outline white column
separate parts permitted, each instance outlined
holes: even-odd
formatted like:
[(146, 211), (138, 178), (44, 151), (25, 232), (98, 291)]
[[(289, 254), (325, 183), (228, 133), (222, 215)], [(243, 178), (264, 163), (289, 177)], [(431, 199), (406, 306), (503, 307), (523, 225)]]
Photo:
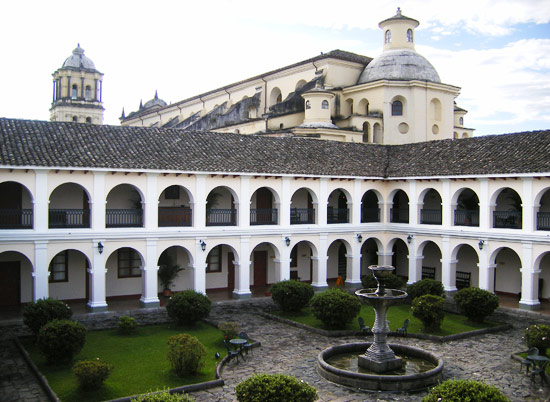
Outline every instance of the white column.
[(378, 260), (378, 265), (391, 265), (392, 263), (392, 258), (394, 254), (393, 252), (385, 252), (381, 251), (383, 252), (377, 252)]
[(448, 179), (442, 179), (442, 204), (441, 209), (442, 207), (442, 227), (448, 228), (448, 227), (452, 226), (452, 210), (450, 188), (450, 183)]
[(147, 173), (146, 178), (147, 179), (145, 199), (145, 227), (149, 230), (156, 230), (158, 227), (158, 203), (159, 205), (157, 190), (157, 179), (158, 175), (151, 173)]
[(204, 229), (206, 220), (206, 175), (200, 174), (195, 174), (195, 192), (194, 196), (193, 217), (193, 224), (196, 229)]
[(419, 223), (418, 214), (419, 206), (417, 198), (416, 180), (409, 180), (409, 195), (408, 193), (409, 201), (409, 225), (416, 225)]
[(281, 238), (280, 247), (279, 273), (278, 277), (278, 281), (281, 281), (290, 279), (290, 254), (292, 249), (294, 245), (291, 243), (287, 247), (285, 240), (286, 236), (283, 235)]
[(140, 299), (140, 303), (142, 307), (156, 307), (160, 305), (160, 302), (158, 296), (158, 268), (159, 270), (157, 251), (157, 239), (146, 239), (146, 250), (145, 263), (142, 269), (142, 295)]
[(239, 222), (239, 227), (244, 228), (248, 228), (250, 225), (250, 207), (251, 203), (250, 184), (250, 176), (244, 176), (244, 175), (240, 177), (241, 181), (240, 187), (239, 202), (238, 216)]
[(239, 264), (235, 263), (235, 288), (233, 292), (233, 298), (251, 298), (250, 283), (250, 267), (251, 263), (250, 258), (250, 236), (241, 236), (240, 241)]
[(409, 245), (409, 253), (408, 257), (409, 261), (409, 273), (408, 284), (414, 283), (422, 279), (422, 265), (423, 255), (417, 255), (416, 236), (411, 239), (411, 243)]
[(33, 279), (33, 301), (49, 297), (49, 278), (48, 261), (49, 263), (48, 254), (48, 241), (35, 241), (34, 244), (35, 255), (34, 262), (34, 269), (32, 273)]
[[(106, 276), (107, 270), (105, 267), (105, 254), (99, 252), (98, 244), (100, 243), (105, 244), (105, 239), (94, 239), (92, 242), (92, 249), (93, 251), (91, 265), (87, 272), (90, 274), (90, 299), (87, 304), (88, 308), (93, 311), (104, 311), (108, 309), (108, 306), (106, 302)], [(105, 205), (105, 203), (100, 201), (101, 205)]]
[(538, 298), (538, 280), (541, 270), (535, 270), (533, 264), (533, 258), (532, 243), (528, 242), (524, 242), (522, 245), (522, 267), (520, 271), (522, 276), (521, 299), (518, 306), (523, 309), (532, 310), (540, 309), (540, 302)]
[(92, 229), (97, 230), (104, 230), (105, 228), (106, 207), (105, 186), (105, 172), (93, 172), (93, 193), (92, 216)]
[(284, 227), (290, 227), (290, 220), (291, 198), (291, 187), (290, 189), (291, 177), (282, 177), (282, 185), (281, 200), (279, 208), (279, 224)]
[(49, 206), (48, 179), (48, 170), (35, 170), (35, 196), (33, 200), (34, 206), (34, 230), (38, 232), (44, 232), (48, 230), (48, 210)]
[(445, 291), (452, 292), (457, 290), (456, 285), (456, 266), (457, 260), (452, 260), (451, 258), (450, 241), (449, 237), (445, 236), (442, 239), (442, 257), (441, 261), (442, 267), (442, 283)]
[[(313, 257), (312, 257), (314, 264), (312, 283), (312, 287), (319, 289), (328, 288), (327, 277), (327, 262), (328, 258), (327, 251), (327, 234), (322, 232), (319, 236), (319, 247), (317, 260)], [(315, 264), (318, 267), (315, 270)], [(326, 219), (326, 213), (325, 216)]]
[(536, 219), (536, 215), (534, 210), (533, 199), (533, 177), (527, 178), (522, 178), (523, 185), (523, 189), (521, 197), (522, 205), (522, 226), (523, 232), (532, 232), (536, 227), (535, 223)]
[(355, 238), (351, 244), (351, 254), (346, 254), (347, 260), (347, 266), (346, 279), (345, 283), (347, 288), (353, 288), (357, 289), (361, 287), (361, 277), (360, 279), (361, 267), (360, 265), (361, 261), (361, 245)]
[(479, 208), (480, 230), (484, 231), (488, 230), (491, 226), (492, 218), (492, 213), (490, 204), (489, 193), (489, 184), (488, 179), (484, 178), (480, 180), (480, 185), (479, 204)]
[(359, 225), (361, 222), (362, 195), (361, 192), (361, 180), (356, 179), (354, 182), (353, 194), (352, 215), (350, 222), (355, 225)]
[(386, 202), (388, 201), (384, 202), (380, 202), (378, 203), (380, 210), (380, 223), (389, 223), (390, 221), (390, 210), (393, 204), (392, 202)]
[(328, 178), (320, 178), (319, 195), (318, 193), (319, 198), (318, 207), (318, 220), (317, 224), (320, 226), (327, 226), (327, 217), (328, 195)]
[[(194, 263), (193, 288), (194, 290), (201, 293), (206, 294), (206, 271), (207, 263), (206, 265), (207, 250), (203, 251), (200, 244), (201, 238), (196, 238), (195, 243)], [(202, 240), (206, 242), (203, 238)]]
[(486, 240), (482, 249), (479, 254), (479, 262), (478, 266), (479, 272), (479, 288), (489, 291), (494, 293), (494, 271), (497, 265), (489, 263), (489, 245)]

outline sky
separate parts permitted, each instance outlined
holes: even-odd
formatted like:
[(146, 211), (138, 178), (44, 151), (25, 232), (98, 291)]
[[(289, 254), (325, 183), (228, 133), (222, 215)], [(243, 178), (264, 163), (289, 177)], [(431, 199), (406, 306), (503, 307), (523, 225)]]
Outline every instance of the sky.
[(443, 83), (461, 87), (457, 105), (467, 110), (464, 126), (476, 129), (475, 136), (550, 129), (550, 0), (400, 0), (280, 1), (244, 0), (157, 0), (31, 1), (2, 1), (0, 8), (3, 19), (0, 29), (0, 117), (48, 120), (53, 94), (52, 75), (79, 44), (103, 76), (104, 123), (118, 125), (123, 107), (127, 114), (138, 109), (141, 99), (144, 103), (153, 98), (156, 90), (161, 99), (171, 103), (337, 49), (374, 57), (382, 53), (383, 37), (377, 23), (394, 15), (399, 6), (403, 14), (421, 22), (415, 33), (416, 50), (430, 61), (438, 72)]

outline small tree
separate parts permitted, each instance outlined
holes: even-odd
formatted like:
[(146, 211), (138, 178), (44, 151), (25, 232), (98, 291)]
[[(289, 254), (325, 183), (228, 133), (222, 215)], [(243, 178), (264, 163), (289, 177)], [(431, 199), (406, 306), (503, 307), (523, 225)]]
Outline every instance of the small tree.
[(61, 320), (70, 319), (73, 313), (70, 307), (65, 303), (59, 300), (50, 298), (36, 300), (38, 301), (28, 303), (24, 308), (22, 313), (23, 317), (23, 321), (28, 328), (36, 335), (42, 326), (55, 319)]
[(424, 331), (431, 332), (439, 331), (441, 323), (444, 318), (444, 306), (445, 302), (442, 297), (431, 295), (426, 295), (415, 298), (413, 301), (411, 308), (413, 316), (419, 319), (423, 323)]
[(135, 333), (137, 328), (137, 324), (134, 318), (133, 317), (125, 316), (121, 316), (118, 321), (117, 328), (118, 326), (118, 332), (123, 335), (129, 335)]
[(361, 304), (358, 298), (337, 288), (333, 288), (316, 295), (311, 299), (311, 310), (315, 317), (322, 321), (325, 326), (330, 329), (340, 329), (345, 328), (347, 324), (351, 322), (359, 313), (361, 308)]
[(192, 325), (199, 320), (207, 318), (210, 312), (211, 302), (207, 296), (194, 290), (187, 290), (174, 294), (166, 305), (167, 314), (179, 325)]
[(101, 387), (104, 382), (108, 377), (112, 369), (112, 365), (111, 365), (98, 359), (94, 360), (77, 362), (73, 367), (73, 372), (77, 378), (79, 385), (79, 387), (85, 390), (93, 390)]
[(499, 305), (499, 298), (494, 294), (486, 290), (471, 287), (462, 289), (455, 293), (453, 297), (460, 312), (466, 316), (470, 321), (475, 322), (482, 323), (488, 315), (492, 314)]
[(75, 355), (78, 354), (84, 345), (86, 337), (86, 328), (80, 323), (68, 320), (52, 320), (43, 326), (40, 330), (37, 337), (37, 345), (42, 354), (46, 357), (48, 363), (63, 363), (70, 362)]
[(165, 291), (169, 291), (174, 281), (180, 272), (185, 269), (179, 265), (175, 264), (170, 256), (167, 256), (162, 262), (159, 266), (158, 273), (159, 282)]
[(431, 279), (423, 279), (412, 284), (408, 285), (406, 290), (410, 299), (413, 300), (418, 297), (429, 294), (442, 297), (444, 294), (444, 288), (441, 282)]
[(299, 380), (292, 376), (276, 374), (271, 375), (267, 374), (257, 374), (239, 383), (235, 388), (236, 397), (239, 402), (261, 402), (265, 401), (274, 402), (312, 402), (318, 399), (315, 388), (309, 385), (302, 380)]
[(171, 365), (172, 369), (176, 372), (178, 376), (183, 377), (187, 375), (195, 375), (203, 366), (205, 362), (206, 350), (204, 346), (200, 343), (196, 337), (186, 334), (181, 334), (179, 335), (171, 336), (168, 341), (168, 349), (167, 358)]
[(314, 294), (314, 289), (310, 284), (293, 280), (286, 280), (275, 283), (270, 289), (272, 299), (279, 307), (283, 312), (292, 312), (299, 311), (309, 303)]

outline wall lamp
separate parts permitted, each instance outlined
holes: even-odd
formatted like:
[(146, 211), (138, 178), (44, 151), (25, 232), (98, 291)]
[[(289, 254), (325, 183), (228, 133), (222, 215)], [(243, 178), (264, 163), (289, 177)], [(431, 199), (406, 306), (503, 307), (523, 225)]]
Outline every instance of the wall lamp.
[(284, 240), (287, 247), (290, 245), (291, 241), (289, 237), (287, 235)]
[(356, 235), (357, 240), (360, 244), (361, 243), (363, 239), (361, 234), (360, 233)]
[(409, 243), (409, 245), (414, 237), (413, 235), (409, 234), (407, 237), (407, 243)]
[(205, 252), (206, 247), (206, 243), (202, 240), (201, 239), (199, 243), (203, 252), (204, 250)]
[(104, 249), (104, 247), (102, 243), (100, 242), (98, 242), (98, 247), (97, 245), (99, 253), (100, 254), (102, 254)]
[(484, 240), (480, 240), (478, 244), (480, 250), (482, 250), (485, 243), (485, 241)]

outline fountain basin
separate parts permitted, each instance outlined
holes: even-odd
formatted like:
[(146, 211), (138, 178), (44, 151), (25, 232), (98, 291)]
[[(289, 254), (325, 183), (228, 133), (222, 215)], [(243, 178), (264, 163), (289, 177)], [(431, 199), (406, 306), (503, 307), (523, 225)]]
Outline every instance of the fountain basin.
[(319, 354), (317, 368), (320, 375), (330, 381), (341, 385), (373, 391), (415, 391), (424, 389), (437, 383), (443, 375), (443, 360), (432, 354), (421, 349), (404, 345), (392, 344), (389, 345), (394, 352), (399, 355), (418, 358), (425, 360), (433, 364), (435, 368), (424, 372), (412, 374), (398, 375), (386, 374), (366, 374), (338, 368), (327, 363), (327, 359), (334, 356), (343, 354), (352, 353), (363, 354), (367, 348), (371, 346), (371, 342), (363, 342), (359, 343), (352, 343), (335, 346), (326, 349)]

